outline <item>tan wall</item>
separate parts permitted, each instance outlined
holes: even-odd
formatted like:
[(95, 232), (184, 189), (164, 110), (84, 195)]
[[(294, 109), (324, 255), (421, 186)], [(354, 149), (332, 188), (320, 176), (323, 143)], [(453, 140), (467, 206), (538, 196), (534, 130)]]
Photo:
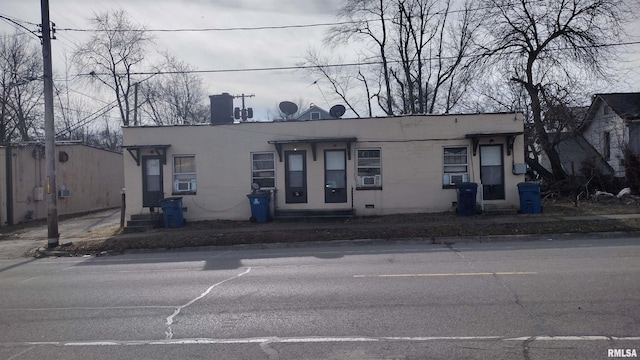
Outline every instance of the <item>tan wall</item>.
[[(65, 188), (69, 190), (69, 197), (57, 197), (58, 215), (65, 215), (116, 207), (120, 206), (121, 200), (120, 190), (124, 185), (124, 172), (121, 154), (78, 144), (61, 144), (56, 146), (56, 178), (58, 189)], [(46, 194), (41, 198), (35, 189), (42, 188), (45, 192), (46, 178), (44, 148), (40, 146), (12, 146), (13, 204), (14, 223), (19, 223), (31, 219), (41, 219), (47, 217)], [(1, 168), (0, 173), (2, 184), (6, 184), (5, 160), (4, 155), (7, 148), (3, 148), (0, 157)], [(0, 212), (4, 224), (6, 221), (6, 185), (1, 190), (2, 207)], [(68, 154), (68, 161), (60, 163), (58, 155), (62, 150)]]
[[(183, 195), (183, 204), (187, 209), (184, 215), (187, 220), (226, 219), (249, 219), (250, 207), (246, 196), (251, 190), (251, 152), (275, 152), (275, 146), (268, 141), (319, 138), (340, 138), (357, 137), (357, 142), (351, 145), (351, 159), (347, 161), (347, 188), (349, 192), (347, 204), (324, 204), (324, 149), (346, 149), (347, 145), (342, 142), (317, 143), (317, 160), (313, 161), (311, 145), (302, 143), (283, 145), (283, 150), (306, 150), (308, 197), (307, 204), (286, 204), (284, 194), (284, 163), (276, 159), (277, 206), (281, 209), (348, 209), (353, 207), (358, 215), (377, 215), (414, 212), (433, 212), (450, 210), (457, 197), (455, 189), (442, 187), (443, 147), (460, 145), (469, 146), (470, 182), (480, 182), (480, 155), (472, 156), (472, 141), (465, 135), (477, 133), (502, 133), (523, 132), (523, 122), (521, 117), (514, 114), (483, 114), (477, 115), (422, 116), (312, 121), (299, 122), (249, 123), (211, 126), (207, 125), (160, 127), (132, 127), (123, 129), (124, 145), (171, 145), (167, 150), (167, 165), (163, 167), (165, 197), (172, 196), (172, 160), (174, 155), (196, 155), (197, 195)], [(524, 150), (523, 135), (517, 135), (513, 155), (506, 156), (506, 136), (483, 137), (479, 144), (504, 144), (505, 200), (488, 202), (516, 206), (520, 203), (516, 183), (524, 181), (524, 176), (511, 174), (512, 162), (524, 164)], [(356, 156), (358, 148), (381, 148), (383, 190), (356, 190)], [(130, 155), (125, 153), (125, 185), (127, 189), (127, 215), (149, 211), (142, 208), (141, 169)], [(152, 149), (144, 148), (142, 154), (150, 154)]]

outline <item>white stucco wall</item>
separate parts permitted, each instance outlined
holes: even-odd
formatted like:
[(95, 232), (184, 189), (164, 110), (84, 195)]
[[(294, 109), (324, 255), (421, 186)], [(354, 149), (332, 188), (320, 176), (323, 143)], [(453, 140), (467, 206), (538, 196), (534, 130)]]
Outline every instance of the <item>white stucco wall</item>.
[[(121, 204), (120, 191), (124, 184), (123, 154), (74, 143), (56, 144), (56, 179), (58, 190), (64, 187), (69, 191), (69, 196), (57, 198), (58, 216), (67, 215), (117, 207)], [(16, 145), (11, 148), (12, 158), (11, 162), (13, 205), (13, 224), (31, 220), (47, 218), (46, 193), (42, 199), (36, 189), (40, 188), (45, 192), (46, 180), (44, 149), (43, 145)], [(0, 216), (3, 225), (7, 220), (7, 198), (6, 147), (0, 148), (0, 182), (2, 186), (0, 193)], [(67, 161), (61, 162), (58, 153), (65, 152), (68, 157)]]
[[(311, 145), (307, 143), (283, 144), (282, 151), (295, 150), (306, 150), (308, 201), (304, 204), (286, 204), (284, 193), (285, 176), (284, 161), (280, 162), (276, 153), (276, 172), (277, 208), (282, 209), (354, 209), (357, 215), (379, 215), (418, 212), (436, 212), (450, 210), (457, 197), (455, 188), (442, 188), (443, 147), (468, 145), (470, 182), (480, 182), (480, 150), (474, 157), (472, 142), (466, 134), (512, 133), (523, 132), (523, 120), (519, 114), (493, 114), (426, 116), (330, 120), (295, 122), (255, 122), (225, 125), (201, 125), (154, 127), (128, 127), (123, 129), (124, 146), (167, 145), (167, 164), (163, 167), (164, 191), (165, 197), (172, 196), (172, 160), (175, 155), (195, 155), (197, 179), (197, 194), (183, 196), (184, 215), (187, 220), (228, 219), (244, 220), (249, 218), (251, 211), (246, 195), (251, 191), (251, 152), (275, 152), (275, 146), (268, 141), (319, 138), (358, 138), (350, 147), (350, 158), (347, 162), (347, 187), (349, 194), (346, 203), (324, 204), (324, 149), (348, 149), (345, 142), (321, 142), (316, 145), (317, 160), (313, 161)], [(481, 138), (479, 144), (502, 144), (505, 185), (505, 199), (486, 202), (519, 207), (518, 183), (524, 181), (524, 175), (512, 175), (512, 163), (524, 163), (523, 136), (518, 134), (515, 139), (513, 154), (507, 156), (507, 136), (487, 136)], [(382, 161), (382, 190), (356, 190), (356, 156), (358, 148), (380, 148)], [(149, 211), (142, 207), (142, 171), (133, 158), (125, 152), (124, 163), (127, 194), (127, 215)], [(156, 154), (152, 147), (142, 147), (141, 155)]]

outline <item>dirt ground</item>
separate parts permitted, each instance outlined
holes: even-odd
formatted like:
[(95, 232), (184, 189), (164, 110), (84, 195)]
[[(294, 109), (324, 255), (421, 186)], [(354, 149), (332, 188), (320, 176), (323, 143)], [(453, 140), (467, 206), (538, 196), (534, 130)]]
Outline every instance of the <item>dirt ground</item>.
[(90, 235), (107, 238), (100, 240), (80, 240), (64, 247), (65, 251), (73, 255), (117, 253), (130, 249), (175, 248), (222, 245), (284, 243), (338, 240), (420, 238), (427, 242), (436, 242), (448, 237), (503, 235), (575, 233), (614, 232), (640, 232), (640, 219), (604, 219), (595, 221), (591, 219), (567, 221), (562, 220), (566, 216), (640, 213), (640, 197), (627, 195), (624, 199), (612, 198), (602, 198), (579, 202), (577, 207), (574, 203), (565, 199), (543, 199), (543, 213), (500, 216), (481, 215), (469, 217), (461, 217), (452, 212), (440, 213), (425, 213), (368, 217), (357, 217), (344, 220), (253, 223), (246, 221), (207, 221), (188, 223), (184, 227), (173, 229), (158, 229), (138, 234), (120, 234), (120, 230), (114, 227), (105, 229), (99, 234)]

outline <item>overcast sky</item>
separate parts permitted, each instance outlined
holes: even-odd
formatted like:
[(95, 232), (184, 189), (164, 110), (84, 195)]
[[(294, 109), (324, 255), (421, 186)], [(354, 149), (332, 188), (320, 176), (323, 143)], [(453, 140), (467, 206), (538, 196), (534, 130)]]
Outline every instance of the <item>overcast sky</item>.
[[(88, 20), (95, 13), (121, 8), (125, 10), (133, 21), (143, 24), (149, 29), (232, 28), (327, 23), (334, 21), (339, 0), (118, 0), (50, 0), (50, 17), (58, 29), (90, 29)], [(192, 32), (153, 32), (156, 49), (167, 49), (174, 55), (199, 70), (214, 70), (287, 67), (299, 65), (307, 49), (320, 46), (326, 26), (280, 29)], [(279, 102), (286, 100), (297, 102), (300, 98), (307, 103), (314, 103), (328, 110), (333, 103), (331, 99), (325, 100), (317, 85), (312, 85), (316, 79), (303, 70), (202, 73), (202, 77), (209, 95), (227, 92), (233, 95), (254, 94), (254, 98), (246, 100), (248, 107), (254, 107), (257, 117), (264, 119), (268, 111), (274, 112)], [(82, 32), (58, 30), (56, 34), (57, 39), (52, 41), (54, 70), (59, 77), (64, 72), (65, 54), (68, 59), (75, 47), (85, 41), (87, 34)], [(37, 24), (41, 22), (40, 0), (1, 0), (0, 14), (9, 17)], [(13, 34), (14, 28), (5, 21), (0, 21), (0, 32)], [(238, 99), (235, 106), (241, 106)]]
[[(225, 28), (274, 26), (327, 23), (333, 22), (341, 0), (96, 0), (50, 0), (50, 17), (58, 29), (90, 29), (88, 19), (96, 13), (123, 8), (133, 21), (144, 25), (149, 29)], [(156, 48), (169, 50), (175, 56), (201, 71), (256, 68), (289, 67), (299, 65), (308, 48), (321, 48), (326, 26), (300, 28), (194, 32), (154, 32)], [(204, 84), (209, 95), (227, 92), (233, 95), (254, 94), (255, 98), (247, 99), (247, 106), (255, 109), (256, 117), (265, 121), (269, 111), (273, 112), (279, 102), (286, 100), (297, 102), (314, 103), (328, 110), (333, 105), (338, 103), (325, 88), (324, 92), (313, 82), (318, 79), (301, 70), (202, 73)], [(52, 44), (54, 52), (54, 70), (58, 75), (64, 73), (65, 54), (68, 59), (75, 47), (86, 39), (87, 33), (59, 30)], [(40, 0), (1, 0), (0, 15), (38, 24), (41, 18)], [(640, 91), (640, 46), (634, 45), (628, 59), (629, 65), (635, 67), (627, 78), (636, 80), (605, 91)], [(5, 21), (0, 21), (0, 33), (12, 33), (15, 29)], [(355, 61), (355, 55), (346, 55), (345, 61)], [(640, 25), (636, 24), (633, 32), (640, 35)], [(234, 106), (241, 106), (239, 99)], [(640, 40), (638, 35), (634, 40)]]

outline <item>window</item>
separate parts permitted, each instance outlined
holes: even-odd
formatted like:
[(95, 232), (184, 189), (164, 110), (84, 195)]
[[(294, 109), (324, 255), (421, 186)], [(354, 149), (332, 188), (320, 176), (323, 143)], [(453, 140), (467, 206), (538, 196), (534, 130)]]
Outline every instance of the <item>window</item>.
[(468, 151), (467, 147), (445, 147), (443, 153), (444, 153), (443, 164), (443, 186), (452, 186), (459, 182), (469, 182), (468, 171)]
[(381, 149), (358, 149), (357, 152), (357, 188), (379, 188), (382, 186), (381, 169)]
[(196, 194), (196, 179), (195, 156), (174, 156), (173, 161), (173, 194)]
[(311, 119), (314, 120), (318, 120), (322, 117), (321, 116), (320, 112), (311, 112), (310, 115), (311, 115)]
[(258, 184), (262, 188), (275, 188), (275, 155), (272, 151), (267, 153), (252, 153), (252, 184), (254, 183)]
[(603, 135), (603, 152), (602, 154), (606, 161), (611, 160), (611, 136), (610, 132), (604, 132)]

